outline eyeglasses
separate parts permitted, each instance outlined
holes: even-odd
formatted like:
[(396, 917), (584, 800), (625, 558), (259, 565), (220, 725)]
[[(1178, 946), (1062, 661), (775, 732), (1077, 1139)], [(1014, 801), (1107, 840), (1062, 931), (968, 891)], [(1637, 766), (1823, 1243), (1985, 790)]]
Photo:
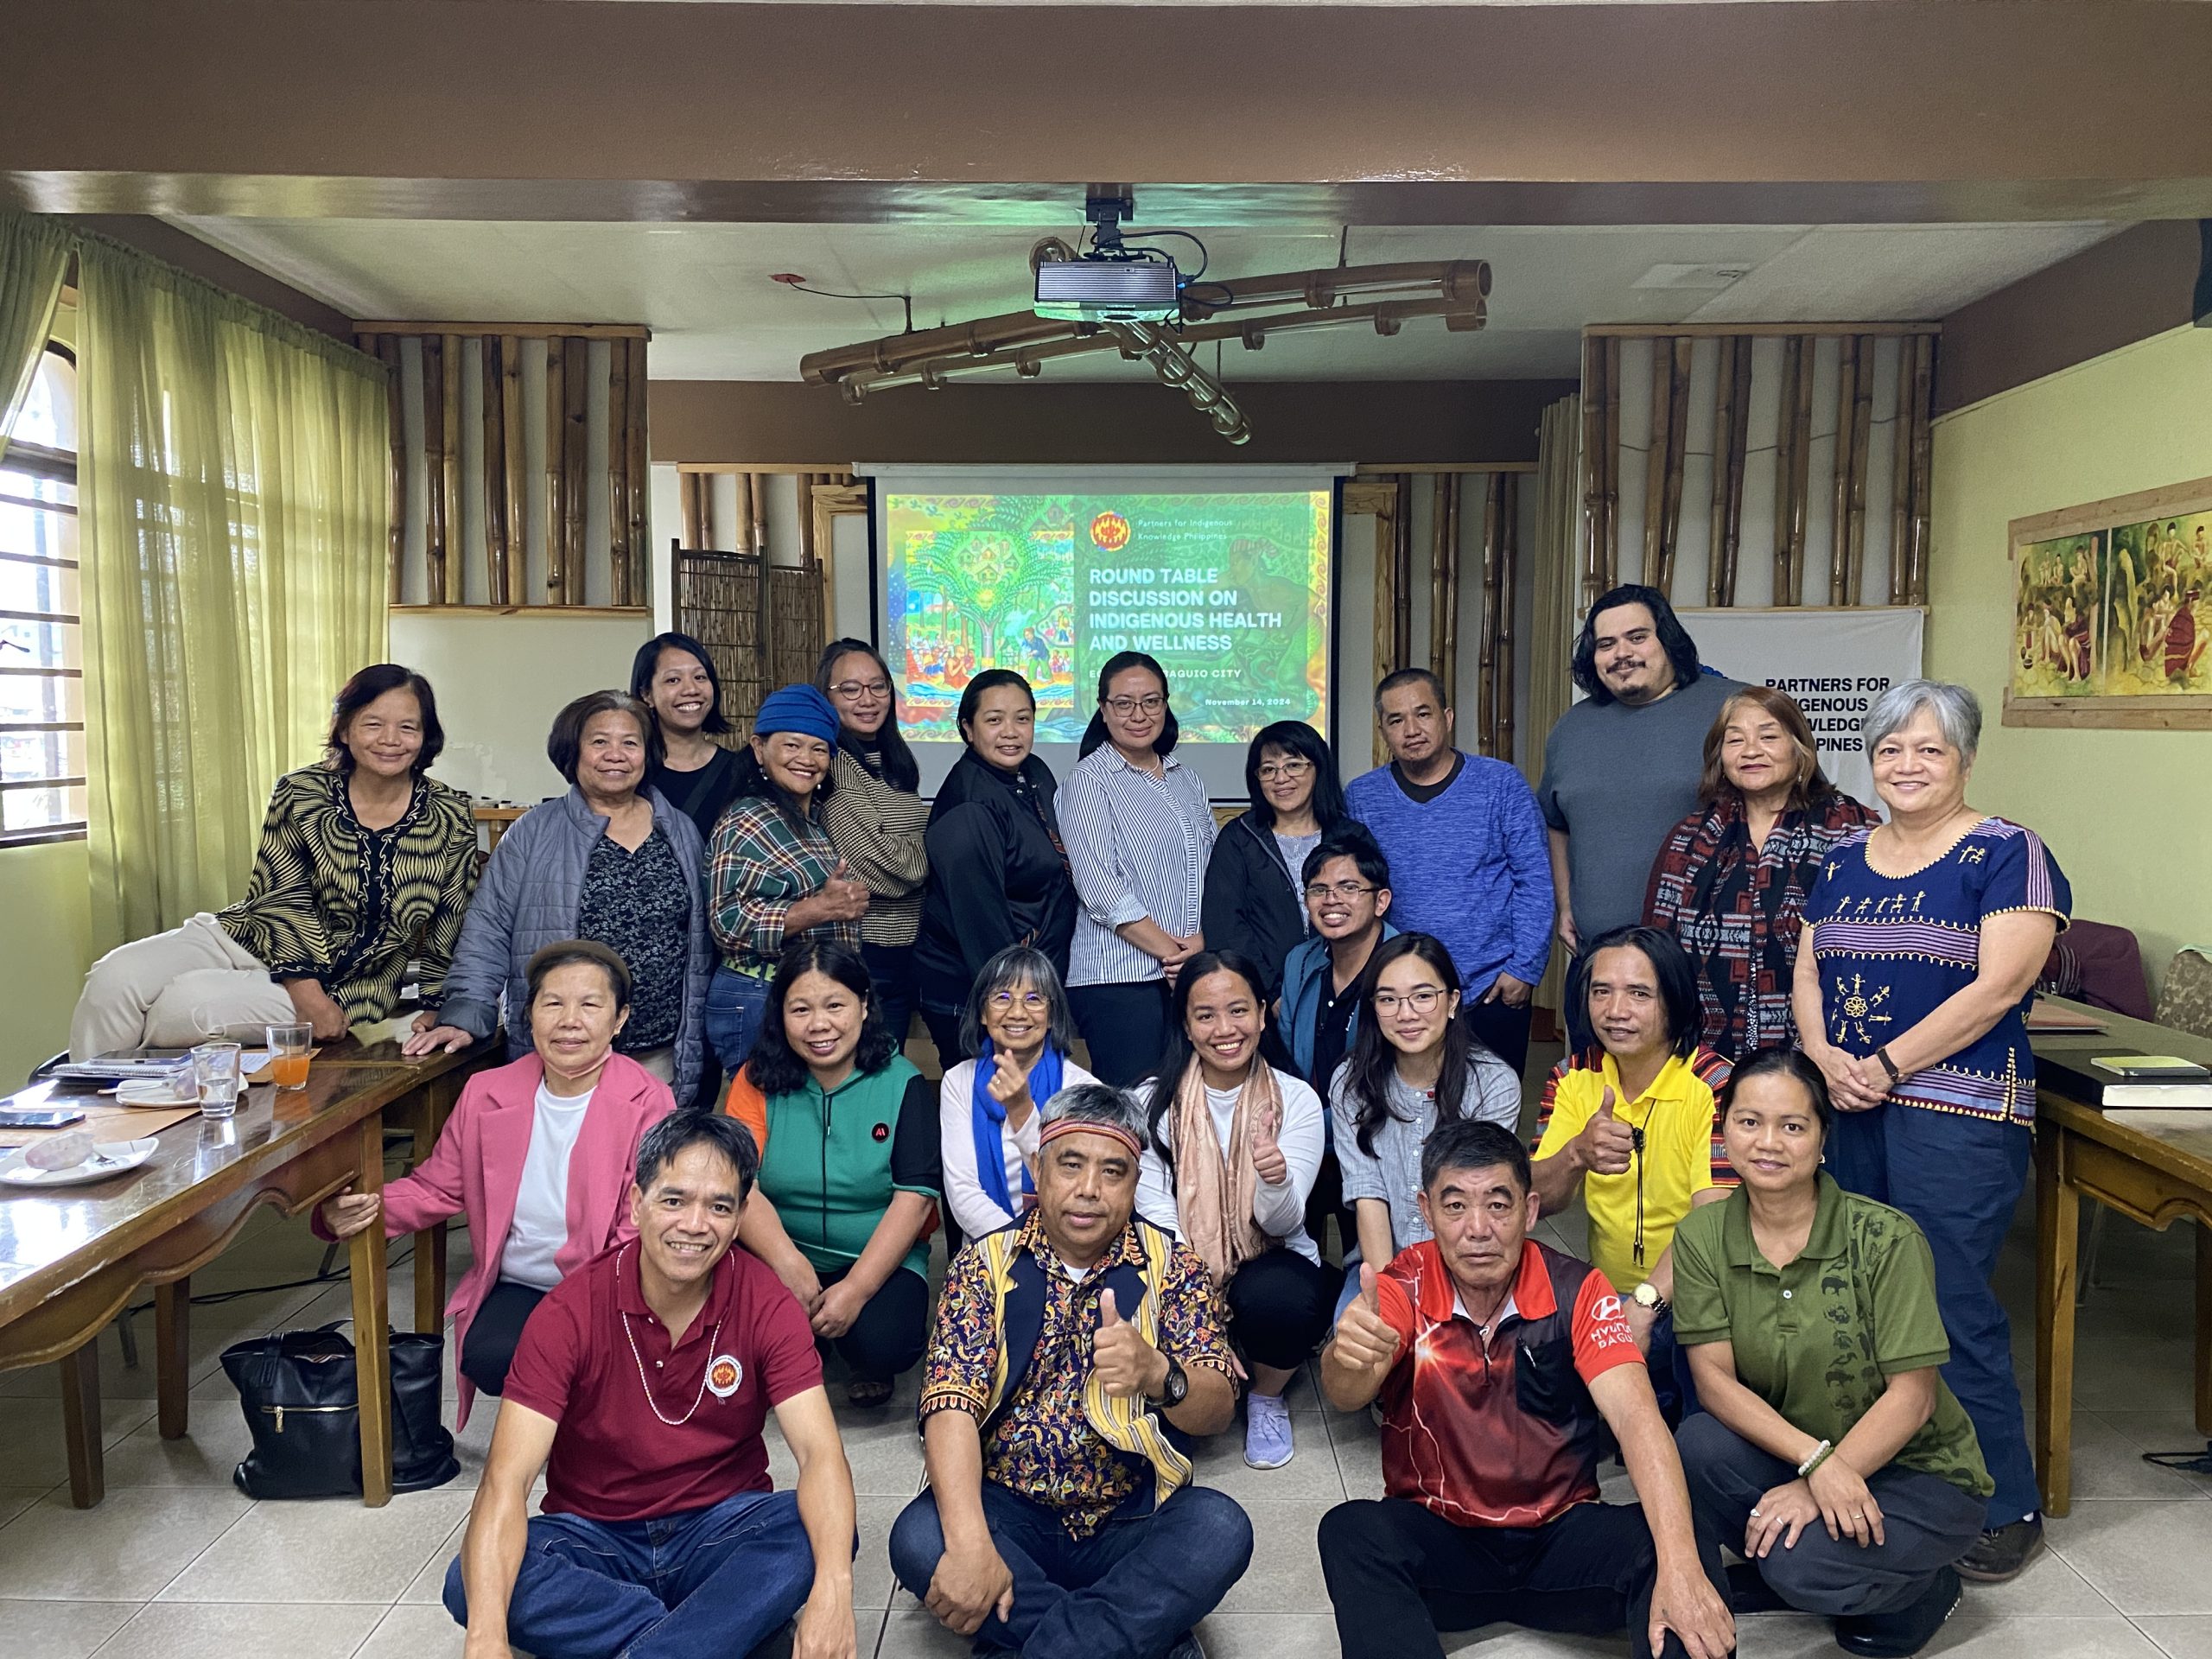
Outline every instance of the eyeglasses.
[(1275, 763), (1264, 763), (1258, 767), (1256, 775), (1261, 782), (1290, 781), (1303, 778), (1313, 771), (1313, 763), (1302, 760), (1295, 760)]
[(832, 694), (845, 701), (880, 700), (889, 695), (892, 687), (887, 678), (870, 681), (849, 680), (834, 683), (828, 688)]
[(1334, 884), (1317, 883), (1306, 885), (1302, 890), (1307, 900), (1319, 901), (1332, 896), (1350, 900), (1376, 891), (1376, 887), (1356, 882), (1342, 882)]
[(1168, 698), (1163, 694), (1150, 694), (1141, 697), (1120, 696), (1105, 699), (1104, 705), (1121, 717), (1127, 718), (1140, 712), (1148, 715), (1158, 713), (1166, 706)]
[(1401, 995), (1378, 991), (1373, 997), (1373, 1005), (1376, 1014), (1385, 1016), (1391, 1014), (1402, 1006), (1419, 1014), (1427, 1014), (1433, 1011), (1445, 993), (1440, 988), (1427, 987)]
[[(1009, 1012), (1016, 1006), (1017, 999), (1011, 991), (1001, 990), (992, 994), (988, 999), (988, 1005), (995, 1013), (1004, 1014)], [(1024, 992), (1019, 999), (1019, 1004), (1024, 1012), (1034, 1014), (1046, 1009), (1047, 999), (1035, 991)]]

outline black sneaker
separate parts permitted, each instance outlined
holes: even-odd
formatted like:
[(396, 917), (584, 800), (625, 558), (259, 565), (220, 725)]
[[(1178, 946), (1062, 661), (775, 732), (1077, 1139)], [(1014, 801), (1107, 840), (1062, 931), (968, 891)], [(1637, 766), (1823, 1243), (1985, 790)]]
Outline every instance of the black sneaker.
[(1992, 1584), (2006, 1582), (2018, 1576), (2044, 1545), (2044, 1526), (2040, 1516), (2033, 1516), (2002, 1527), (1984, 1531), (1975, 1543), (1955, 1564), (1960, 1576), (1973, 1582)]
[(1959, 1573), (1949, 1567), (1939, 1570), (1923, 1595), (1904, 1609), (1879, 1614), (1839, 1617), (1834, 1623), (1835, 1641), (1841, 1649), (1860, 1659), (1909, 1659), (1928, 1644), (1959, 1604), (1962, 1592)]
[(1163, 1659), (1205, 1659), (1205, 1651), (1194, 1631), (1185, 1631), (1168, 1651)]

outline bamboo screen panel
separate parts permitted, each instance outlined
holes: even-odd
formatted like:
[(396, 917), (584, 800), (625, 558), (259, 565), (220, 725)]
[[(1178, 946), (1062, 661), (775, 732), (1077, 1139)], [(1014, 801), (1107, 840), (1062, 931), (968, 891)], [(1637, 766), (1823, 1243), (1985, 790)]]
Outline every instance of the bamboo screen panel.
[(643, 327), (376, 322), (357, 324), (357, 340), (390, 370), (392, 523), (389, 602), (399, 608), (649, 610), (646, 336)]
[(1582, 385), (1583, 518), (1577, 612), (1618, 582), (1642, 582), (1663, 589), (1678, 606), (1848, 606), (1925, 604), (1928, 587), (1931, 391), (1936, 327), (1931, 323), (1777, 325), (1747, 329), (1611, 327), (1585, 330)]
[(823, 572), (821, 565), (770, 565), (766, 649), (763, 650), (761, 554), (682, 548), (672, 548), (675, 626), (708, 646), (721, 683), (723, 709), (739, 736), (747, 735), (765, 695), (780, 685), (810, 679), (823, 645)]

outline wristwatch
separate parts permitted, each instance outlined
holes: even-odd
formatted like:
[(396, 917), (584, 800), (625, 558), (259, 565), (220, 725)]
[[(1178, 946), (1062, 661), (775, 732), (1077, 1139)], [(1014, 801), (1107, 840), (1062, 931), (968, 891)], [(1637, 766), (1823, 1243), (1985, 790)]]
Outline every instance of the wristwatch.
[(1670, 1311), (1670, 1305), (1652, 1282), (1647, 1281), (1637, 1286), (1631, 1293), (1631, 1298), (1639, 1306), (1657, 1315), (1664, 1315)]
[(1187, 1375), (1176, 1359), (1170, 1355), (1166, 1359), (1166, 1373), (1161, 1395), (1155, 1402), (1159, 1409), (1173, 1409), (1182, 1404), (1187, 1395), (1189, 1384)]

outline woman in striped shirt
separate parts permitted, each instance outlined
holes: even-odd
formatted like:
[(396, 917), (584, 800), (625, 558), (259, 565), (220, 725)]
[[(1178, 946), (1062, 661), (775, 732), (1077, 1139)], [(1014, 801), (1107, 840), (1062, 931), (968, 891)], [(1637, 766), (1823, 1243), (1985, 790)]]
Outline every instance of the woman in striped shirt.
[(818, 662), (814, 684), (829, 696), (841, 722), (833, 765), (834, 792), (823, 800), (823, 824), (849, 869), (869, 890), (869, 905), (861, 922), (862, 957), (871, 976), (877, 1014), (899, 1045), (904, 1045), (916, 1003), (914, 950), (928, 867), (924, 839), (930, 808), (918, 797), (918, 766), (899, 728), (896, 693), (883, 658), (867, 642), (848, 638), (831, 641)]
[(1205, 946), (1200, 917), (1205, 874), (1216, 833), (1204, 783), (1173, 755), (1179, 734), (1164, 671), (1154, 658), (1127, 651), (1108, 659), (1099, 676), (1098, 709), (1084, 737), (1081, 759), (1060, 792), (1059, 819), (1079, 906), (1067, 980), (1073, 1012), (1098, 1077), (1116, 1086), (1128, 1086), (1162, 1050), (1167, 1033), (1168, 992), (1183, 964)]

